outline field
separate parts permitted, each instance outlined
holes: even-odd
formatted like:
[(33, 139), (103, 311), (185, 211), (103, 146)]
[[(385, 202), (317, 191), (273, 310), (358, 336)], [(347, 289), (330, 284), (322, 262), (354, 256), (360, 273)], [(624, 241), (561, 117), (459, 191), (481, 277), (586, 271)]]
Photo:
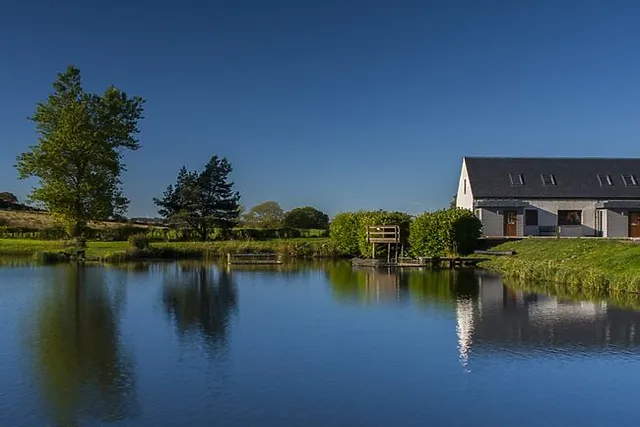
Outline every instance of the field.
[(572, 239), (542, 239), (531, 238), (523, 240), (505, 243), (492, 249), (498, 251), (515, 250), (517, 255), (496, 257), (490, 261), (483, 263), (483, 267), (500, 272), (509, 277), (529, 281), (538, 281), (552, 283), (560, 283), (572, 290), (586, 290), (640, 292), (640, 244), (632, 241), (619, 241), (590, 238)]
[[(299, 239), (283, 239), (263, 241), (229, 241), (152, 243), (147, 250), (135, 250), (128, 242), (88, 242), (86, 256), (87, 260), (111, 262), (132, 260), (145, 258), (162, 259), (206, 259), (224, 256), (228, 253), (278, 253), (289, 257), (302, 258), (333, 257), (335, 254), (327, 239), (319, 238), (301, 238)], [(57, 259), (56, 254), (65, 251), (64, 242), (56, 241), (21, 239), (0, 239), (0, 257), (21, 256), (35, 256), (46, 255), (45, 259)]]
[[(53, 217), (48, 212), (30, 211), (4, 210), (0, 210), (0, 225), (9, 227), (33, 229), (43, 229), (55, 227), (57, 225)], [(89, 224), (91, 227), (104, 229), (121, 227), (124, 224), (113, 221), (113, 222), (108, 221), (106, 222), (98, 222)]]

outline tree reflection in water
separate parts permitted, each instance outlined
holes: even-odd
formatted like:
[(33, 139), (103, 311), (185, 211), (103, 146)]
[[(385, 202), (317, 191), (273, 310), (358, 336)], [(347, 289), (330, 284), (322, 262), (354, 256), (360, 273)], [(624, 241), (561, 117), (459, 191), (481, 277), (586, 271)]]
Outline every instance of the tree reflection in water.
[(69, 265), (52, 270), (50, 294), (43, 298), (35, 319), (35, 335), (31, 341), (33, 346), (36, 378), (45, 401), (50, 408), (56, 425), (65, 426), (79, 425), (81, 420), (87, 418), (97, 418), (107, 421), (122, 419), (135, 415), (137, 404), (134, 393), (135, 379), (132, 361), (122, 350), (119, 329), (120, 314), (124, 304), (124, 294), (117, 286), (110, 288), (105, 281), (103, 269), (90, 268), (79, 265)]
[(349, 301), (376, 302), (386, 301), (391, 302), (410, 301), (419, 305), (435, 305), (452, 306), (456, 301), (475, 298), (478, 293), (477, 280), (472, 269), (451, 270), (447, 269), (435, 271), (424, 269), (392, 269), (354, 268), (347, 263), (336, 263), (327, 265), (326, 274), (332, 289), (332, 293), (336, 299)]
[(223, 269), (218, 269), (212, 266), (193, 264), (176, 265), (176, 270), (165, 274), (168, 278), (164, 284), (163, 291), (163, 306), (182, 336), (193, 334), (203, 338), (207, 346), (213, 346), (214, 352), (224, 348), (227, 342), (230, 318), (236, 309), (237, 295), (231, 273)]

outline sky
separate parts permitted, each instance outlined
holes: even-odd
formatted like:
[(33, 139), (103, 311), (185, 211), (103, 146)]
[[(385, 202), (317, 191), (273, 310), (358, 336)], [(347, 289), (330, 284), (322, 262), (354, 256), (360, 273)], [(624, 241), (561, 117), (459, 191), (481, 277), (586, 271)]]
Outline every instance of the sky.
[(232, 177), (246, 207), (268, 200), (276, 200), (286, 209), (309, 204), (330, 213), (360, 209), (390, 209), (415, 213), (447, 206), (456, 191), (462, 156), (575, 156), (640, 157), (640, 2), (572, 0), (502, 1), (452, 0), (244, 0), (160, 2), (126, 0), (98, 1), (2, 0), (0, 8), (0, 191), (11, 191), (22, 200), (36, 181), (19, 181), (14, 167), (16, 156), (38, 141), (34, 126), (27, 118), (50, 93), (57, 74), (72, 64), (80, 68), (86, 90), (101, 93), (109, 84), (146, 99), (144, 120), (140, 123), (141, 150), (125, 154), (124, 194), (131, 200), (128, 216), (156, 216), (152, 200), (173, 182), (181, 166), (199, 170), (213, 154), (227, 157), (234, 167)]

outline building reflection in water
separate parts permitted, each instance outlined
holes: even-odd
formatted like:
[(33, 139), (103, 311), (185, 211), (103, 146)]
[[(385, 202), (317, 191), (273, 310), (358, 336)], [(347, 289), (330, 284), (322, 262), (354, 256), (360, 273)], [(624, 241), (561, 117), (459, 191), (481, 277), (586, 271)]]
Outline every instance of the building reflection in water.
[(516, 290), (505, 286), (500, 276), (484, 273), (478, 273), (479, 298), (474, 308), (474, 319), (480, 327), (476, 333), (479, 339), (498, 342), (541, 343), (557, 346), (566, 346), (577, 345), (593, 348), (611, 346), (634, 346), (638, 345), (635, 335), (635, 326), (640, 319), (640, 312), (621, 309), (604, 301), (583, 301), (580, 294), (567, 298)]
[(555, 296), (546, 291), (528, 291), (506, 286), (501, 277), (478, 269), (444, 270), (437, 272), (408, 269), (401, 271), (365, 269), (359, 270), (343, 264), (328, 270), (327, 274), (335, 297), (342, 300), (372, 303), (410, 303), (454, 311), (460, 363), (467, 368), (474, 354), (503, 351), (518, 352), (524, 355), (551, 350), (570, 353), (601, 352), (613, 348), (637, 348), (640, 343), (635, 332), (640, 320), (640, 297), (625, 296), (624, 304), (635, 309), (621, 309), (617, 300), (602, 300), (590, 301), (585, 295)]

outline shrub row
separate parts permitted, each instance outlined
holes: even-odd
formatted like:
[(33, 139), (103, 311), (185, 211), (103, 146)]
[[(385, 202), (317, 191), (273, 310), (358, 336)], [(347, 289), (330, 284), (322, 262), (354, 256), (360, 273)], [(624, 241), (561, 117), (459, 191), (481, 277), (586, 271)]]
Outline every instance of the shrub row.
[[(399, 225), (401, 234), (402, 246), (415, 256), (444, 256), (458, 254), (467, 254), (473, 251), (481, 234), (482, 223), (470, 210), (452, 208), (433, 212), (426, 212), (413, 218), (406, 213), (381, 211), (363, 211), (340, 213), (335, 217), (330, 226), (330, 236), (332, 245), (341, 255), (361, 256), (370, 257), (372, 253), (372, 245), (366, 242), (366, 227), (377, 225)], [(385, 257), (385, 247), (381, 245), (381, 251), (376, 254)]]
[(311, 242), (264, 242), (237, 242), (227, 241), (200, 243), (171, 243), (150, 245), (143, 237), (139, 236), (130, 239), (131, 248), (124, 251), (118, 251), (107, 254), (99, 259), (103, 261), (113, 263), (147, 259), (164, 259), (168, 260), (185, 259), (215, 259), (223, 257), (230, 253), (273, 253), (282, 255), (287, 258), (307, 259), (322, 258), (331, 258), (337, 255), (332, 246), (320, 240)]
[(482, 226), (481, 222), (471, 211), (464, 209), (451, 208), (430, 212), (426, 212), (414, 218), (411, 224), (409, 240), (412, 254), (416, 256), (448, 256), (460, 254), (469, 254), (474, 250), (481, 233)]
[[(124, 226), (102, 229), (88, 228), (86, 237), (91, 240), (110, 241), (126, 241), (133, 236), (143, 235), (151, 241), (190, 241), (197, 240), (198, 236), (188, 230), (138, 226), (132, 225), (122, 225)], [(315, 237), (328, 237), (328, 230), (306, 230), (291, 228), (267, 229), (237, 228), (230, 231), (226, 237), (235, 240), (264, 240), (288, 238)], [(40, 229), (21, 227), (0, 226), (0, 238), (47, 240), (62, 240), (68, 238), (66, 231), (61, 227), (52, 227)], [(221, 238), (219, 230), (214, 230), (209, 236), (210, 241)]]

